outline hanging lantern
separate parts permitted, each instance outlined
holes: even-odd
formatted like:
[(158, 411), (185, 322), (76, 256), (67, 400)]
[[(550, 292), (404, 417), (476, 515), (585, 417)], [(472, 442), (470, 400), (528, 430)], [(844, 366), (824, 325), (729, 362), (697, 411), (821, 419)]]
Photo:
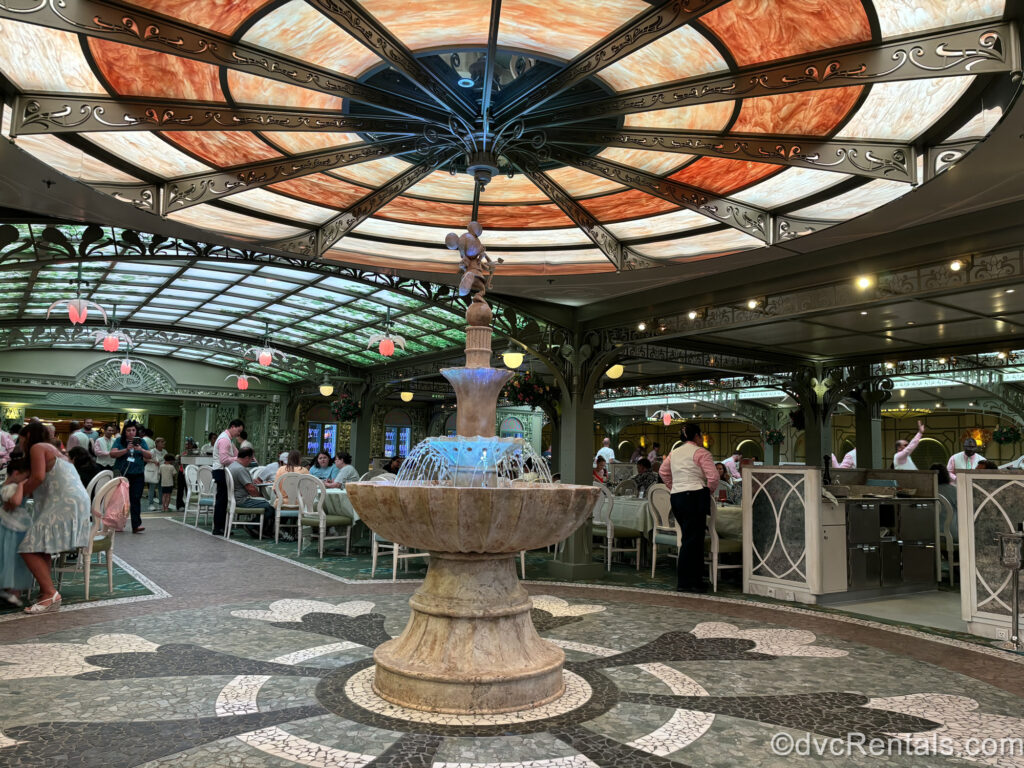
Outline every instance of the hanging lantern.
[(118, 352), (120, 345), (120, 339), (115, 335), (106, 335), (103, 339), (102, 345), (104, 350), (108, 352)]
[(119, 330), (113, 328), (106, 331), (97, 331), (95, 335), (96, 341), (101, 343), (104, 351), (113, 353), (119, 351), (122, 342), (129, 346), (132, 346), (132, 340), (126, 334)]
[(618, 379), (623, 375), (624, 371), (624, 366), (620, 364), (615, 364), (609, 368), (606, 372), (606, 377), (613, 379)]
[(325, 397), (329, 397), (333, 394), (334, 390), (334, 386), (326, 380), (319, 386), (319, 391), (321, 395)]
[(673, 421), (677, 419), (682, 419), (678, 412), (668, 409), (656, 411), (650, 418), (650, 420), (661, 420), (664, 426), (670, 426)]
[(400, 397), (402, 401), (407, 403), (413, 401), (414, 393), (410, 391), (404, 391), (400, 393)]
[(662, 417), (662, 421), (665, 427), (670, 426), (672, 421), (672, 417), (670, 413), (665, 412)]
[(132, 371), (132, 365), (131, 361), (126, 357), (120, 364), (120, 373), (123, 375), (130, 375)]
[(107, 322), (106, 311), (97, 303), (80, 297), (83, 284), (82, 277), (82, 265), (79, 261), (76, 294), (74, 299), (61, 299), (52, 303), (47, 310), (47, 319), (54, 309), (62, 304), (67, 303), (68, 316), (72, 325), (85, 324), (90, 307), (95, 308), (103, 317), (103, 322)]
[(382, 356), (389, 357), (393, 355), (395, 350), (395, 342), (390, 338), (382, 338), (378, 345), (378, 351)]
[(250, 356), (262, 367), (269, 367), (275, 362), (275, 358), (285, 359), (289, 356), (268, 344), (264, 343), (263, 347), (251, 347), (246, 350), (246, 357)]
[(394, 353), (396, 345), (400, 347), (404, 352), (406, 343), (404, 337), (391, 334), (390, 307), (388, 309), (383, 333), (376, 333), (371, 335), (368, 340), (368, 348), (376, 344), (378, 345), (378, 353), (385, 357), (391, 357)]
[(248, 390), (250, 380), (254, 380), (258, 383), (260, 383), (260, 379), (255, 376), (243, 373), (241, 374), (233, 374), (225, 377), (225, 381), (235, 377), (237, 389), (241, 391), (245, 391)]

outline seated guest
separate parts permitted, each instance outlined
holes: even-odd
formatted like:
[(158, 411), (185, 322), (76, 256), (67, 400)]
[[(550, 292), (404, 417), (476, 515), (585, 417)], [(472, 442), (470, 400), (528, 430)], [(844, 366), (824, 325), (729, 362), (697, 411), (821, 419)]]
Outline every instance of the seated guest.
[(203, 456), (214, 456), (214, 445), (219, 434), (212, 432), (208, 434), (208, 443), (202, 446), (199, 451), (199, 454)]
[(77, 472), (84, 486), (88, 487), (89, 483), (104, 467), (97, 463), (93, 457), (85, 447), (75, 446), (70, 449), (68, 453), (68, 457), (74, 465)]
[(606, 485), (608, 481), (608, 474), (604, 457), (598, 456), (593, 471), (593, 482)]
[(656, 442), (653, 442), (651, 451), (648, 453), (647, 458), (651, 463), (653, 468), (655, 462), (661, 459), (660, 448), (660, 443)]
[(392, 456), (383, 468), (384, 472), (392, 474), (397, 476), (402, 464), (402, 459), (397, 456)]
[(651, 463), (646, 457), (641, 457), (635, 462), (636, 466), (637, 474), (631, 478), (637, 487), (637, 493), (638, 497), (645, 497), (648, 490), (652, 485), (661, 482), (656, 472), (652, 471)]
[[(946, 466), (939, 463), (930, 465), (931, 470), (937, 472), (938, 490), (939, 495), (947, 500), (952, 510), (952, 516), (949, 522), (953, 541), (958, 543), (958, 506), (956, 486), (952, 484), (949, 472)], [(945, 524), (949, 511), (945, 504), (939, 504), (940, 520), (940, 532), (945, 530)]]
[(333, 464), (330, 455), (323, 450), (316, 454), (312, 467), (309, 469), (309, 474), (326, 482), (334, 480), (337, 473), (337, 470)]
[(999, 466), (995, 461), (986, 459), (978, 464), (978, 469), (995, 470), (999, 470)]
[[(239, 450), (236, 460), (227, 465), (226, 471), (230, 473), (234, 484), (234, 493), (236, 504), (236, 515), (244, 513), (246, 509), (259, 509), (263, 511), (262, 518), (262, 531), (264, 536), (272, 537), (274, 532), (275, 511), (270, 502), (266, 500), (253, 483), (248, 468), (254, 459), (254, 452), (250, 446)], [(259, 534), (251, 527), (246, 527), (252, 537), (257, 538)], [(296, 457), (299, 452), (294, 450)]]
[[(286, 461), (278, 469), (275, 475), (275, 480), (286, 473), (309, 474), (309, 470), (301, 465), (301, 453), (297, 450), (293, 450), (288, 453)], [(285, 506), (295, 506), (299, 500), (289, 499), (287, 495), (282, 492), (283, 499)]]
[(278, 461), (270, 463), (260, 468), (257, 473), (255, 479), (259, 482), (273, 482), (280, 467), (286, 463), (288, 458), (288, 452), (286, 451), (279, 455)]
[(346, 483), (352, 481), (358, 481), (360, 476), (358, 472), (352, 465), (352, 456), (347, 452), (339, 452), (334, 461), (335, 475), (330, 481), (326, 481), (325, 485), (330, 488), (344, 488)]
[(18, 548), (33, 520), (32, 513), (26, 508), (22, 485), (28, 479), (30, 471), (30, 460), (22, 454), (14, 453), (9, 461), (7, 478), (1, 495), (4, 501), (13, 500), (15, 505), (10, 511), (0, 507), (0, 599), (12, 607), (22, 607), (22, 593), (27, 593), (34, 584), (34, 579), (23, 559), (18, 553)]

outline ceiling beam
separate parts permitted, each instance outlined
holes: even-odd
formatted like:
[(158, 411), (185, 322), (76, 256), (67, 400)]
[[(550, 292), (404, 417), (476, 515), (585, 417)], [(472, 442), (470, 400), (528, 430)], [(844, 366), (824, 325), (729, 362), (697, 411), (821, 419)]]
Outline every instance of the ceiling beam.
[(342, 131), (377, 134), (420, 135), (429, 123), (397, 118), (377, 118), (340, 115), (337, 111), (288, 109), (268, 107), (235, 107), (222, 102), (196, 102), (165, 99), (91, 96), (39, 93), (22, 93), (15, 98), (12, 109), (11, 136), (42, 134), (163, 130), (176, 131), (246, 131), (333, 132)]
[(512, 162), (550, 199), (573, 221), (603, 253), (618, 271), (659, 266), (655, 261), (646, 258), (626, 247), (587, 210), (539, 168), (534, 156), (516, 153), (509, 156)]
[(648, 10), (636, 16), (577, 56), (547, 78), (527, 88), (514, 91), (502, 105), (497, 114), (499, 118), (515, 119), (523, 116), (555, 96), (565, 91), (604, 68), (626, 57), (723, 4), (727, 0), (661, 0)]
[(737, 99), (906, 80), (1015, 72), (1021, 69), (1019, 41), (1013, 22), (995, 22), (983, 25), (974, 24), (826, 54), (818, 52), (789, 59), (780, 64), (761, 64), (740, 69), (733, 73), (708, 75), (634, 90), (573, 105), (560, 104), (532, 115), (530, 127), (547, 127), (593, 119)]
[(413, 166), (374, 191), (360, 199), (347, 209), (310, 232), (268, 244), (273, 248), (319, 258), (340, 239), (353, 230), (374, 213), (423, 179), (443, 164), (453, 159), (454, 155), (435, 155)]
[(561, 146), (548, 147), (551, 159), (611, 180), (671, 202), (725, 224), (769, 244), (772, 240), (773, 232), (772, 217), (767, 211), (705, 190), (651, 174), (636, 168), (619, 164), (602, 158), (583, 154)]
[(307, 0), (308, 3), (392, 67), (403, 74), (443, 108), (472, 122), (476, 117), (476, 106), (470, 103), (439, 76), (428, 68), (384, 25), (355, 0)]
[(694, 132), (665, 129), (613, 129), (580, 127), (545, 132), (549, 143), (647, 150), (752, 161), (898, 181), (917, 184), (917, 152), (913, 145), (897, 142), (826, 139), (809, 137), (735, 134), (720, 135), (708, 132)]
[(415, 151), (418, 139), (406, 137), (362, 144), (268, 160), (227, 169), (196, 174), (169, 180), (162, 185), (160, 206), (162, 216), (196, 205), (220, 200), (237, 193), (354, 164)]
[[(483, 122), (483, 133), (485, 142), (490, 133), (491, 107), (497, 50), (497, 40), (500, 26), (501, 0), (491, 0), (491, 9), (489, 23), (484, 75), (480, 109)], [(476, 207), (478, 200), (474, 200), (474, 208)], [(474, 221), (476, 217), (474, 213)]]
[(409, 116), (446, 122), (448, 117), (428, 104), (364, 84), (350, 77), (260, 47), (237, 41), (217, 33), (135, 7), (99, 0), (76, 0), (72, 3), (34, 0), (0, 0), (0, 18), (23, 22), (148, 49), (252, 74), (291, 85), (304, 87)]

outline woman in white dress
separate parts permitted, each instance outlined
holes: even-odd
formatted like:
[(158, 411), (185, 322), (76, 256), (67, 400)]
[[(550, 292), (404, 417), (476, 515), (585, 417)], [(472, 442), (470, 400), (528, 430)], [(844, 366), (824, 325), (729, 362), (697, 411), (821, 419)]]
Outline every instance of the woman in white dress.
[(30, 460), (30, 474), (23, 487), (23, 495), (34, 499), (34, 520), (20, 545), (18, 550), (30, 571), (40, 586), (40, 600), (25, 611), (32, 614), (58, 610), (62, 599), (54, 587), (51, 576), (51, 555), (71, 551), (87, 545), (91, 530), (90, 501), (74, 467), (51, 443), (47, 428), (41, 422), (32, 422), (21, 432), (19, 443), (21, 450)]

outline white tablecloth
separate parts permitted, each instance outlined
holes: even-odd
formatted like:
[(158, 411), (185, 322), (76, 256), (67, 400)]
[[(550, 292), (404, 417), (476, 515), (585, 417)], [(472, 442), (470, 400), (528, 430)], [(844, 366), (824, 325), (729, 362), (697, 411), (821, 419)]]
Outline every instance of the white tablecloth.
[(641, 531), (648, 531), (651, 526), (648, 513), (648, 503), (646, 499), (624, 496), (619, 496), (614, 498), (612, 509), (610, 514), (612, 522), (617, 526), (637, 529)]
[(358, 514), (352, 506), (346, 491), (340, 488), (327, 488), (324, 506), (324, 510), (327, 515), (347, 515), (352, 517), (354, 523), (359, 520)]

